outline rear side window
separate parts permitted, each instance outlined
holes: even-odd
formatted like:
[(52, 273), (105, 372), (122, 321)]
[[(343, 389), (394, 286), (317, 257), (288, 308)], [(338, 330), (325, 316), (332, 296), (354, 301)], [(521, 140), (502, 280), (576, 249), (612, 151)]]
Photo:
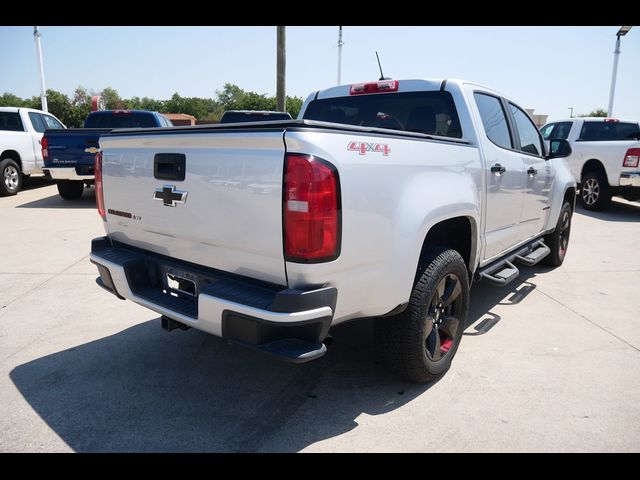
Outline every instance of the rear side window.
[(41, 115), (45, 124), (46, 128), (57, 129), (65, 128), (64, 127), (60, 122), (53, 117), (49, 115)]
[(9, 131), (24, 131), (24, 129), (19, 113), (15, 112), (0, 112), (0, 130)]
[(37, 132), (43, 133), (46, 129), (48, 127), (46, 127), (41, 115), (39, 113), (33, 112), (29, 112), (28, 114), (33, 127)]
[(535, 155), (543, 155), (543, 149), (538, 130), (527, 114), (518, 107), (510, 103), (509, 106), (513, 115), (516, 125), (518, 137), (520, 141), (520, 145), (519, 150), (523, 152)]
[(501, 147), (509, 149), (513, 148), (505, 113), (502, 107), (500, 100), (496, 97), (490, 95), (479, 93), (475, 93), (474, 95), (481, 117), (484, 128), (488, 138), (495, 144)]
[(563, 139), (567, 139), (572, 126), (572, 122), (560, 122), (547, 125), (541, 129), (541, 134), (544, 140)]
[(459, 119), (452, 96), (449, 92), (438, 91), (412, 92), (362, 95), (314, 100), (309, 103), (303, 118), (307, 119), (352, 125), (382, 128), (458, 138), (463, 137)]
[(85, 128), (149, 128), (157, 126), (152, 114), (138, 113), (124, 112), (122, 113), (114, 113), (90, 115), (85, 122)]
[(640, 139), (640, 127), (638, 123), (624, 122), (585, 121), (581, 130), (580, 135), (578, 140), (585, 141), (618, 141)]

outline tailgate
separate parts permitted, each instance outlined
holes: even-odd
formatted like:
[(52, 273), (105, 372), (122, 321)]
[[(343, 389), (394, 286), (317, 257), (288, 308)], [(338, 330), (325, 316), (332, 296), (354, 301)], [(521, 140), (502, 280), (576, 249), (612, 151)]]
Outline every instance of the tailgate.
[[(178, 259), (286, 286), (282, 233), (282, 189), (284, 154), (283, 128), (266, 131), (231, 131), (205, 132), (171, 131), (135, 134), (117, 133), (101, 137), (100, 146), (103, 151), (103, 179), (105, 206), (107, 213), (107, 232), (113, 240)], [(182, 178), (180, 163), (184, 164), (184, 180)]]
[(89, 165), (93, 167), (96, 152), (99, 147), (99, 137), (103, 134), (108, 133), (111, 129), (66, 129), (64, 130), (50, 130), (44, 131), (48, 141), (49, 158), (45, 163), (45, 167), (71, 167), (79, 165)]

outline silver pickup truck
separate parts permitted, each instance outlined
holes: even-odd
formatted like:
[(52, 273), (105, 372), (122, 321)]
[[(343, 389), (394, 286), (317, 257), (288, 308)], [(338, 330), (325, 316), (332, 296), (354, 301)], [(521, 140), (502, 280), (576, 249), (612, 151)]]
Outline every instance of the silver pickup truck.
[(365, 317), (376, 317), (376, 345), (385, 364), (410, 380), (426, 383), (447, 370), (458, 347), (467, 317), (470, 285), (477, 279), (503, 286), (518, 276), (517, 263), (531, 265), (541, 261), (556, 266), (564, 262), (577, 186), (561, 157), (571, 153), (567, 140), (552, 140), (549, 155), (539, 132), (523, 109), (502, 95), (481, 85), (455, 80), (386, 80), (323, 89), (309, 95), (297, 120), (140, 130), (120, 130), (101, 137), (95, 168), (97, 204), (107, 235), (93, 240), (91, 258), (99, 270), (98, 284), (118, 297), (131, 300), (160, 314), (165, 330), (193, 327), (296, 363), (318, 358), (327, 351), (323, 341), (334, 324)]

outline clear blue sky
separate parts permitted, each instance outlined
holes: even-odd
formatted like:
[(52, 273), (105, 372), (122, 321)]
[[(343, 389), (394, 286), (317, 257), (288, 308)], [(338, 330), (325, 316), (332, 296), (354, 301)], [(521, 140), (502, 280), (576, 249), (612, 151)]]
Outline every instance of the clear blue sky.
[[(525, 107), (555, 119), (569, 116), (568, 106), (577, 114), (607, 107), (617, 26), (605, 27), (345, 27), (342, 70), (342, 84), (378, 79), (374, 50), (379, 50), (385, 75), (395, 78), (463, 78), (487, 85), (513, 98)], [(78, 84), (96, 92), (107, 86), (115, 88), (123, 97), (145, 96), (164, 100), (176, 92), (184, 96), (212, 97), (228, 81), (245, 89), (273, 95), (275, 91), (276, 27), (42, 27), (41, 31), (47, 87), (70, 95)], [(337, 77), (337, 26), (331, 27), (287, 27), (287, 94), (304, 97), (313, 90), (335, 85)], [(39, 95), (39, 86), (32, 27), (0, 27), (0, 66), (0, 93), (11, 92), (22, 97)], [(634, 27), (622, 41), (614, 110), (614, 116), (640, 118), (640, 27)]]

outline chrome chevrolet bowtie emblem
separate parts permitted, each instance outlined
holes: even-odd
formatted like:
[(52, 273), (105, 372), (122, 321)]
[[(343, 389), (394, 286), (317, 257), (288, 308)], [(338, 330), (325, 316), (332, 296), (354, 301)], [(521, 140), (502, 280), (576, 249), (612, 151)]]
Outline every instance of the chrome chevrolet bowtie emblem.
[(176, 207), (177, 203), (185, 203), (188, 193), (187, 191), (176, 190), (176, 187), (173, 185), (165, 185), (161, 188), (157, 188), (154, 193), (154, 199), (157, 200), (162, 201), (164, 206)]

